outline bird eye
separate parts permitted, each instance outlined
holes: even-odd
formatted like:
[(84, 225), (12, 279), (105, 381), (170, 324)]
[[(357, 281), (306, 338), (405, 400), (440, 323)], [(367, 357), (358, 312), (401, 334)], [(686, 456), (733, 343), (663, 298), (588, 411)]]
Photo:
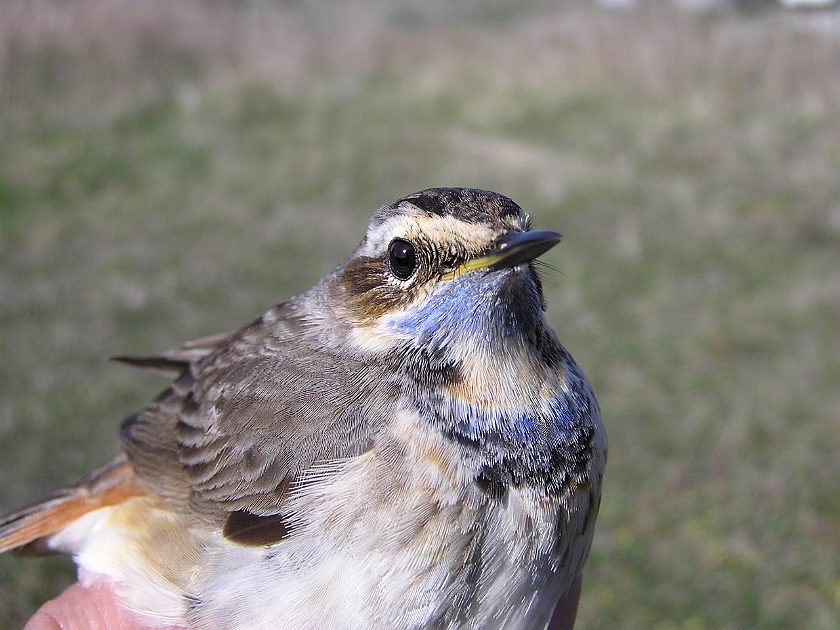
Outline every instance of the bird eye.
[(415, 249), (410, 242), (400, 239), (396, 239), (389, 245), (389, 264), (392, 272), (399, 280), (406, 280), (411, 276), (417, 265)]

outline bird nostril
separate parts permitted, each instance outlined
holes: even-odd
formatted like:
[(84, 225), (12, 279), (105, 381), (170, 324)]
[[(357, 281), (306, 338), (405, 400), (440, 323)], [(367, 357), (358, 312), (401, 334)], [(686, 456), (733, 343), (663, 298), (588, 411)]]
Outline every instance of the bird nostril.
[(493, 251), (500, 251), (509, 247), (511, 242), (517, 240), (524, 233), (517, 230), (510, 230), (497, 238), (493, 246)]

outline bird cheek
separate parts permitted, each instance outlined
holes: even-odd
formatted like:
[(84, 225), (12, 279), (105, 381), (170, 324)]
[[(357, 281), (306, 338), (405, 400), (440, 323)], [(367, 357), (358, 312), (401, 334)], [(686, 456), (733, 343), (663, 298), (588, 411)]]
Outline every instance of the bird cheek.
[(373, 258), (362, 257), (349, 262), (340, 277), (340, 285), (343, 290), (343, 303), (351, 317), (359, 323), (365, 325), (371, 325), (386, 313), (399, 307), (404, 300), (403, 290), (387, 281), (381, 260)]

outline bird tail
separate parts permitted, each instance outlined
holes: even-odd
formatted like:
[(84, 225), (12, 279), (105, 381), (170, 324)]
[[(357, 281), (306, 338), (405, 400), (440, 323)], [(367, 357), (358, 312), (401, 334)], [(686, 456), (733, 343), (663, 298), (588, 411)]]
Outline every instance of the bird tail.
[(130, 497), (149, 492), (137, 480), (131, 465), (123, 455), (84, 478), (70, 488), (60, 491), (47, 499), (0, 519), (0, 553), (12, 549), (31, 554), (52, 553), (47, 542), (50, 536), (60, 531), (89, 512), (122, 502)]

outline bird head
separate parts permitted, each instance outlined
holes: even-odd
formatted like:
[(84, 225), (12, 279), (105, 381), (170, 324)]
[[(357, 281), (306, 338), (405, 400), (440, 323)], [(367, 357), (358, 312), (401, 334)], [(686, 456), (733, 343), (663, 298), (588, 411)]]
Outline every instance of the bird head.
[(347, 314), (353, 322), (351, 340), (364, 349), (390, 351), (411, 346), (444, 362), (492, 367), (505, 359), (505, 354), (536, 356), (542, 344), (553, 338), (544, 319), (542, 286), (531, 261), (562, 240), (557, 232), (529, 231), (530, 218), (518, 205), (503, 195), (482, 190), (455, 188), (439, 188), (422, 191), (379, 209), (373, 216), (363, 242), (335, 277), (341, 288)]
[(561, 235), (548, 231), (529, 232), (530, 220), (527, 214), (509, 198), (489, 191), (455, 188), (438, 188), (422, 191), (379, 209), (372, 217), (364, 240), (339, 274), (348, 314), (365, 333), (386, 339), (390, 337), (441, 338), (454, 331), (467, 332), (471, 327), (487, 333), (488, 317), (494, 331), (510, 336), (535, 324), (534, 318), (542, 319), (543, 302), (541, 284), (531, 262), (561, 240)]

